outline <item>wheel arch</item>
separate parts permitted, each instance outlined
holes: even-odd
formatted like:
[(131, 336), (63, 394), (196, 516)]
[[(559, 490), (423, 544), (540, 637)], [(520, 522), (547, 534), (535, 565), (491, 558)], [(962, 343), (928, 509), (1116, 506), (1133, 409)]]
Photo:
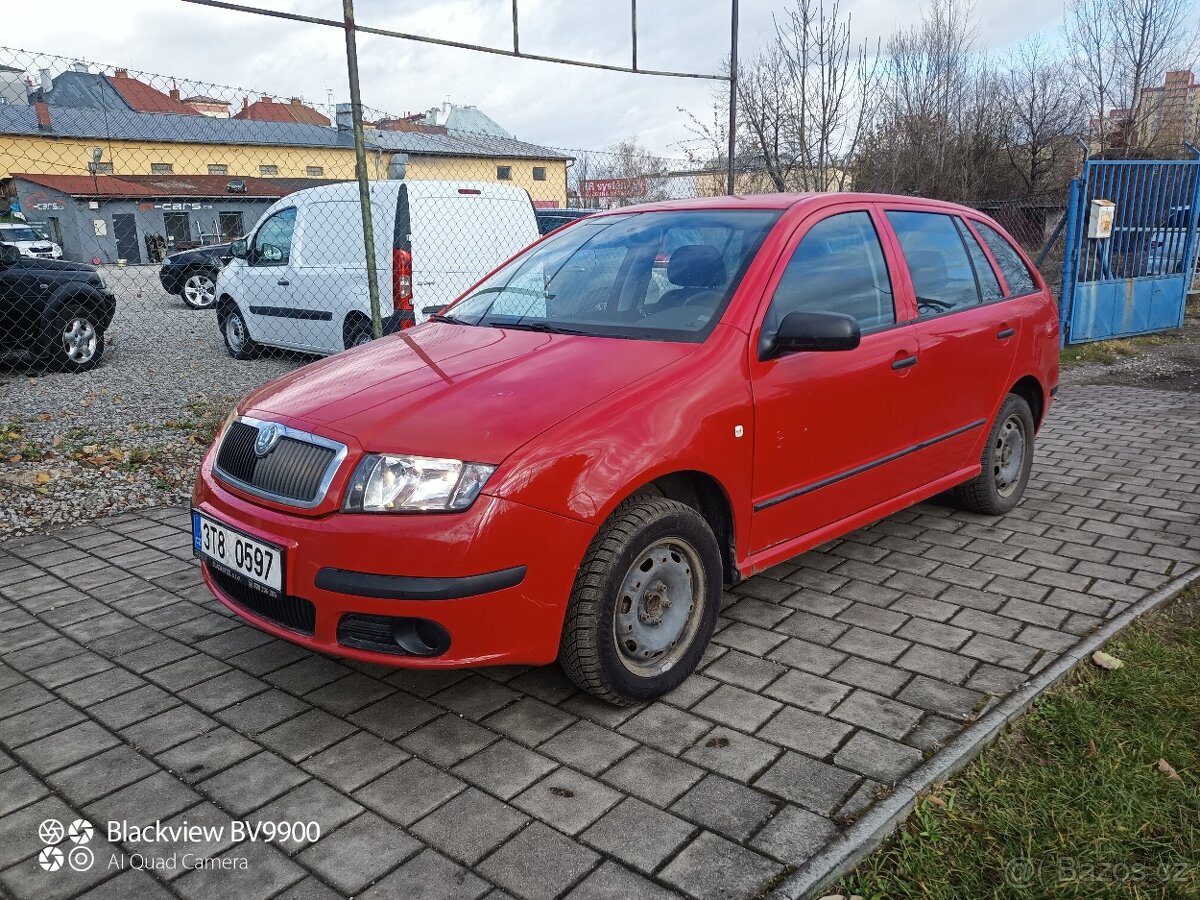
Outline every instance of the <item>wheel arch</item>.
[(106, 295), (86, 284), (76, 283), (69, 283), (62, 286), (54, 293), (44, 309), (44, 320), (49, 325), (64, 307), (71, 305), (80, 305), (94, 312), (100, 317), (100, 330), (107, 330), (115, 314), (115, 299), (110, 295)]
[(623, 501), (634, 495), (657, 496), (675, 500), (695, 509), (706, 521), (716, 537), (721, 550), (723, 575), (726, 584), (736, 583), (741, 577), (736, 564), (737, 559), (734, 515), (729, 493), (717, 478), (706, 472), (693, 469), (684, 469), (657, 475), (614, 497), (604, 513), (605, 518)]
[(356, 309), (351, 309), (344, 318), (342, 325), (342, 332), (343, 346), (349, 349), (352, 329), (361, 324), (365, 325), (369, 332), (372, 328), (372, 322), (369, 316), (360, 310)]
[(1040, 429), (1046, 405), (1045, 389), (1039, 379), (1032, 375), (1025, 375), (1016, 381), (1010, 388), (1008, 393), (1014, 394), (1025, 400), (1029, 406), (1033, 416), (1036, 429)]

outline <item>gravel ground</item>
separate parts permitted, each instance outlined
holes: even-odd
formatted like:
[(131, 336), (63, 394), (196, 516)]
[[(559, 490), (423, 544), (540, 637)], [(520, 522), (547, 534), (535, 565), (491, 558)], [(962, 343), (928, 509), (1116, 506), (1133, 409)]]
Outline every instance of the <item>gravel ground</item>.
[[(1093, 362), (1064, 367), (1062, 381), (1068, 384), (1106, 384), (1200, 393), (1200, 299), (1193, 295), (1186, 314), (1184, 327), (1178, 330), (1111, 343), (1125, 354), (1112, 363)], [(1073, 348), (1068, 348), (1065, 355), (1069, 362)]]
[(101, 271), (118, 298), (117, 316), (106, 337), (107, 349), (100, 367), (81, 375), (43, 372), (10, 365), (0, 370), (0, 539), (112, 513), (182, 501), (190, 492), (196, 464), (215, 427), (221, 422), (234, 401), (249, 390), (309, 360), (295, 355), (239, 362), (227, 356), (212, 311), (193, 311), (160, 287), (157, 266), (121, 268), (109, 266)]

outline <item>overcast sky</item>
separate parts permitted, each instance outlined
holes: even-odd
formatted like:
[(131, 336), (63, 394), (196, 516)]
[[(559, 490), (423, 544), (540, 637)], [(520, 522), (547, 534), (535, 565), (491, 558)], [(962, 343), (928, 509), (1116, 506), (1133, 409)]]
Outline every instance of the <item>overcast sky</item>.
[[(603, 148), (633, 134), (657, 152), (680, 156), (679, 142), (688, 137), (680, 106), (702, 116), (712, 103), (710, 82), (612, 73), (512, 59), (371, 36), (360, 36), (359, 53), (364, 104), (397, 113), (422, 110), (445, 100), (477, 106), (524, 140), (565, 148)], [(176, 0), (54, 0), (47, 2), (6, 2), (1, 42), (9, 46), (285, 96), (298, 95), (323, 103), (331, 90), (336, 101), (347, 97), (343, 35), (339, 30), (201, 7)], [(522, 51), (629, 65), (629, 0), (520, 0)], [(716, 73), (728, 51), (729, 0), (639, 0), (639, 62), (643, 67)], [(356, 0), (357, 19), (362, 24), (499, 47), (511, 47), (511, 0)], [(1001, 50), (1036, 32), (1055, 34), (1062, 17), (1061, 0), (983, 0), (977, 14), (981, 46)], [(920, 17), (921, 0), (842, 0), (852, 16), (856, 35), (871, 42)], [(750, 54), (770, 38), (773, 15), (793, 0), (741, 0), (741, 54)], [(240, 0), (245, 4), (334, 18), (342, 14), (339, 0)]]

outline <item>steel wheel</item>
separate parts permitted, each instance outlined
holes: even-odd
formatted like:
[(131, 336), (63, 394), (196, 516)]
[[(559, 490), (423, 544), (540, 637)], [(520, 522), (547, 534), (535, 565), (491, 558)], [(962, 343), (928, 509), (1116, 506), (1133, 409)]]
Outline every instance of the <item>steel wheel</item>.
[(614, 639), (622, 664), (636, 674), (667, 671), (687, 650), (702, 618), (705, 594), (704, 571), (697, 552), (688, 542), (676, 538), (659, 541), (644, 550), (630, 567), (621, 585), (614, 611)]
[(235, 312), (226, 317), (224, 329), (226, 341), (231, 352), (235, 354), (245, 352), (248, 339), (245, 323), (240, 315)]
[(90, 320), (82, 316), (76, 316), (69, 319), (66, 323), (61, 336), (67, 361), (77, 367), (86, 365), (92, 361), (95, 356), (99, 340), (97, 332)]
[(188, 306), (199, 309), (211, 307), (215, 301), (215, 282), (209, 274), (201, 272), (190, 274), (183, 285), (183, 298)]
[(995, 437), (995, 448), (993, 456), (993, 474), (996, 492), (1002, 497), (1006, 498), (1012, 495), (1020, 482), (1024, 466), (1028, 439), (1024, 419), (1013, 413), (1002, 424)]

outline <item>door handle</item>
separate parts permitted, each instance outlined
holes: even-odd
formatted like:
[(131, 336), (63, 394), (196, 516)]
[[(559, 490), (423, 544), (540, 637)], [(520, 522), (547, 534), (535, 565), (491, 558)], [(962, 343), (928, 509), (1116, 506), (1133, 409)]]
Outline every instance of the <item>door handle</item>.
[(915, 366), (918, 362), (918, 357), (915, 353), (908, 356), (895, 359), (890, 365), (893, 370), (901, 370)]
[(286, 286), (290, 285), (290, 281), (287, 279), (278, 279), (277, 284), (282, 286)]
[(1012, 337), (1015, 333), (1015, 328), (1011, 327), (1005, 327), (996, 333), (996, 338), (1000, 340), (1004, 340)]

